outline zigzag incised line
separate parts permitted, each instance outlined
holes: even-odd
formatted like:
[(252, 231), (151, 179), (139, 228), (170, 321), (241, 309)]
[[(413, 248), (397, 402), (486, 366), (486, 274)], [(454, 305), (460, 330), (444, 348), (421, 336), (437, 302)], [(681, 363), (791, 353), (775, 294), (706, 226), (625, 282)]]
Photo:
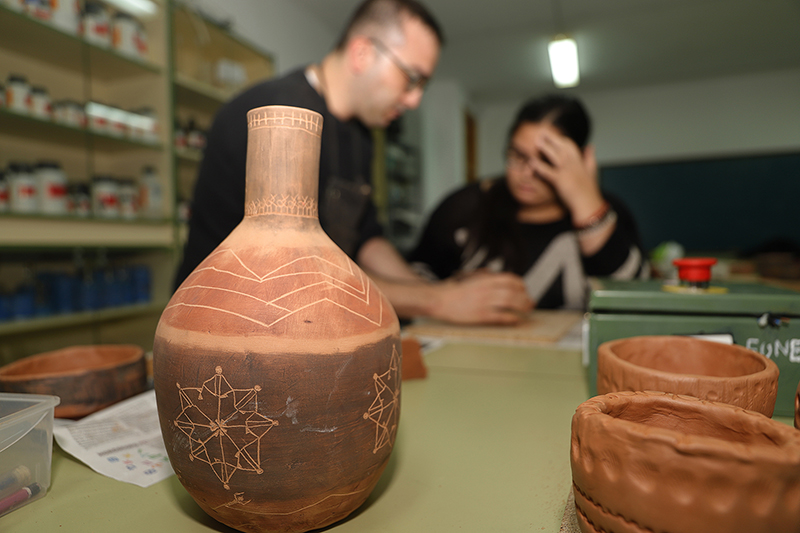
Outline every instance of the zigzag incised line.
[[(260, 276), (247, 266), (233, 250), (220, 250), (212, 254), (230, 253), (238, 263), (250, 276), (239, 274), (213, 266), (206, 267), (196, 270), (193, 274), (207, 270), (262, 284), (280, 279), (304, 275), (316, 275), (326, 277), (328, 281), (321, 281), (289, 290), (268, 301), (252, 294), (221, 287), (206, 285), (183, 285), (178, 291), (187, 291), (193, 289), (218, 290), (260, 302), (286, 314), (270, 322), (268, 322), (233, 311), (207, 305), (181, 302), (170, 305), (166, 308), (182, 307), (206, 308), (239, 317), (267, 328), (302, 310), (322, 302), (328, 302), (337, 306), (376, 325), (381, 325), (383, 308), (380, 299), (378, 299), (378, 317), (376, 321), (361, 313), (329, 298), (322, 298), (293, 309), (274, 303), (293, 294), (305, 291), (312, 287), (325, 285), (361, 302), (371, 308), (370, 282), (360, 270), (354, 270), (352, 262), (347, 262), (347, 269), (321, 257), (314, 255), (300, 257), (272, 270), (265, 275)], [(293, 264), (308, 260), (314, 260), (345, 275), (357, 278), (356, 284), (342, 280), (329, 273), (317, 271), (287, 272), (280, 274)]]

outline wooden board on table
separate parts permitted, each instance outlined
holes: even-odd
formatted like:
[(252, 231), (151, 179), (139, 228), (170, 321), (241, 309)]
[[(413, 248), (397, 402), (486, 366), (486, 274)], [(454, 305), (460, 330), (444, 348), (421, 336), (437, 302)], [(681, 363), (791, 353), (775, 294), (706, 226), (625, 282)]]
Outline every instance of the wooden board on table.
[(433, 320), (424, 319), (416, 321), (404, 329), (408, 334), (424, 337), (438, 337), (457, 340), (467, 340), (518, 343), (545, 344), (559, 342), (581, 319), (584, 312), (564, 310), (536, 310), (520, 323), (512, 326), (496, 326), (492, 325), (474, 326), (455, 325)]

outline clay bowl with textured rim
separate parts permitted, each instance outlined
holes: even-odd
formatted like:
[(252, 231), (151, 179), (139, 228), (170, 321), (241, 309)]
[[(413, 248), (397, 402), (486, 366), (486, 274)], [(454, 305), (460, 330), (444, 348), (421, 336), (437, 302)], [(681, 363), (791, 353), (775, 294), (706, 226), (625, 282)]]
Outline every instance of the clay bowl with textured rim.
[(800, 431), (758, 413), (726, 404), (660, 392), (640, 392), (625, 391), (595, 397), (581, 404), (573, 417), (570, 456), (577, 518), (582, 532), (640, 533), (647, 531), (694, 533), (765, 533), (800, 531)]
[(772, 416), (777, 396), (779, 369), (775, 363), (761, 354), (738, 345), (730, 345), (684, 336), (638, 336), (605, 342), (598, 347), (597, 394), (626, 390), (637, 391), (659, 391), (692, 396), (702, 399), (727, 403)]
[(143, 349), (134, 345), (92, 345), (88, 346), (75, 346), (23, 358), (0, 368), (0, 391), (7, 392), (52, 395), (60, 397), (62, 402), (55, 408), (54, 416), (58, 418), (80, 418), (144, 391), (146, 386), (146, 366)]

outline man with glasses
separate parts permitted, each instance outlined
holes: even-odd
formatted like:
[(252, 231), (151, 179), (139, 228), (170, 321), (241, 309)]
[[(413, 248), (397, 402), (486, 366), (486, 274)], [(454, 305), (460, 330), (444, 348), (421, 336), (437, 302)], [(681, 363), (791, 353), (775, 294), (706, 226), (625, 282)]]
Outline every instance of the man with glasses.
[(442, 31), (431, 13), (415, 0), (367, 0), (356, 9), (335, 48), (321, 62), (252, 87), (228, 102), (214, 118), (194, 192), (188, 240), (176, 279), (176, 288), (209, 253), (231, 232), (244, 216), (247, 111), (267, 105), (287, 105), (311, 109), (323, 115), (319, 192), (319, 219), (326, 233), (375, 280), (403, 318), (428, 316), (456, 323), (513, 323), (533, 307), (520, 278), (508, 272), (433, 283), (421, 279), (383, 236), (371, 198), (371, 173), (372, 143), (369, 128), (384, 128), (406, 111), (419, 106), (427, 82), (435, 70), (443, 40)]

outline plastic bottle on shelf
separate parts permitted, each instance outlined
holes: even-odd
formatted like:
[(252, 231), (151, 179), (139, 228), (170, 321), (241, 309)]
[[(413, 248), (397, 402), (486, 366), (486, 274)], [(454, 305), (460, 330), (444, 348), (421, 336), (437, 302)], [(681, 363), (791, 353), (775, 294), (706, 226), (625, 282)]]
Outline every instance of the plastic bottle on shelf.
[(190, 148), (201, 151), (205, 148), (206, 140), (205, 133), (199, 128), (198, 128), (194, 119), (190, 119), (187, 126), (186, 145)]
[(10, 9), (17, 12), (23, 12), (25, 8), (24, 4), (24, 0), (3, 0), (2, 3)]
[(33, 86), (30, 90), (30, 114), (38, 118), (49, 120), (52, 118), (52, 105), (50, 96), (48, 90), (41, 86)]
[(143, 59), (147, 58), (149, 50), (147, 31), (143, 23), (139, 20), (136, 21), (137, 30), (134, 38), (136, 47), (138, 52), (138, 56)]
[(150, 144), (157, 144), (159, 141), (159, 127), (157, 115), (154, 109), (150, 107), (144, 107), (136, 109), (130, 111), (135, 115), (136, 125), (136, 140)]
[(34, 172), (36, 180), (39, 202), (39, 212), (52, 215), (64, 215), (68, 213), (67, 187), (67, 178), (59, 163), (52, 161), (39, 161), (36, 166)]
[(33, 214), (37, 212), (38, 206), (36, 181), (30, 165), (23, 163), (13, 162), (8, 164), (8, 170), (7, 177), (9, 185), (10, 211), (15, 213), (26, 214)]
[(138, 58), (140, 57), (137, 42), (138, 22), (134, 17), (127, 13), (121, 12), (116, 12), (112, 19), (112, 44), (115, 50), (122, 54)]
[(107, 175), (99, 175), (92, 178), (91, 196), (92, 198), (92, 211), (94, 216), (100, 218), (119, 218), (120, 214), (119, 205), (119, 186), (117, 180)]
[(110, 106), (107, 111), (107, 132), (108, 134), (118, 138), (125, 137), (128, 133), (128, 113), (116, 106)]
[(12, 307), (12, 318), (18, 320), (33, 318), (36, 313), (36, 291), (35, 278), (31, 266), (25, 266), (22, 279), (18, 284), (14, 290), (11, 301)]
[(9, 74), (6, 82), (5, 97), (6, 105), (8, 109), (21, 113), (29, 114), (31, 99), (31, 89), (26, 77), (18, 74)]
[(86, 102), (85, 111), (88, 129), (96, 133), (109, 135), (111, 131), (110, 120), (111, 107), (96, 101)]
[(79, 0), (50, 0), (51, 6), (51, 14), (50, 23), (54, 26), (63, 31), (70, 34), (75, 35), (79, 34), (81, 27), (81, 20)]
[(158, 174), (154, 166), (147, 165), (143, 168), (139, 179), (139, 193), (138, 197), (139, 207), (139, 211), (142, 216), (149, 219), (158, 219), (163, 217), (163, 198), (161, 186)]
[(32, 17), (46, 21), (51, 18), (52, 9), (50, 0), (23, 0), (25, 12)]
[(174, 121), (174, 140), (173, 138), (174, 147), (179, 150), (187, 148), (187, 135), (186, 130), (179, 120), (176, 118)]
[(133, 289), (134, 301), (136, 303), (145, 303), (150, 301), (151, 297), (151, 282), (152, 274), (150, 268), (144, 265), (131, 265), (129, 268)]
[(90, 186), (86, 183), (72, 183), (68, 185), (68, 190), (69, 206), (68, 210), (71, 215), (83, 218), (90, 216), (92, 211)]
[(82, 15), (84, 38), (87, 42), (103, 47), (111, 47), (111, 21), (108, 9), (103, 3), (95, 0), (86, 0), (84, 6), (83, 15)]
[(74, 100), (65, 99), (57, 101), (53, 103), (53, 120), (58, 123), (78, 128), (83, 128), (86, 124), (86, 113), (83, 105)]
[(134, 179), (130, 178), (123, 178), (118, 180), (119, 186), (119, 207), (120, 217), (127, 220), (134, 220), (137, 216), (137, 187)]
[(51, 306), (54, 313), (62, 314), (76, 311), (75, 304), (75, 294), (77, 286), (77, 280), (75, 276), (65, 272), (55, 272), (52, 278), (51, 299), (52, 301)]
[(0, 213), (9, 211), (9, 187), (5, 172), (0, 169)]

